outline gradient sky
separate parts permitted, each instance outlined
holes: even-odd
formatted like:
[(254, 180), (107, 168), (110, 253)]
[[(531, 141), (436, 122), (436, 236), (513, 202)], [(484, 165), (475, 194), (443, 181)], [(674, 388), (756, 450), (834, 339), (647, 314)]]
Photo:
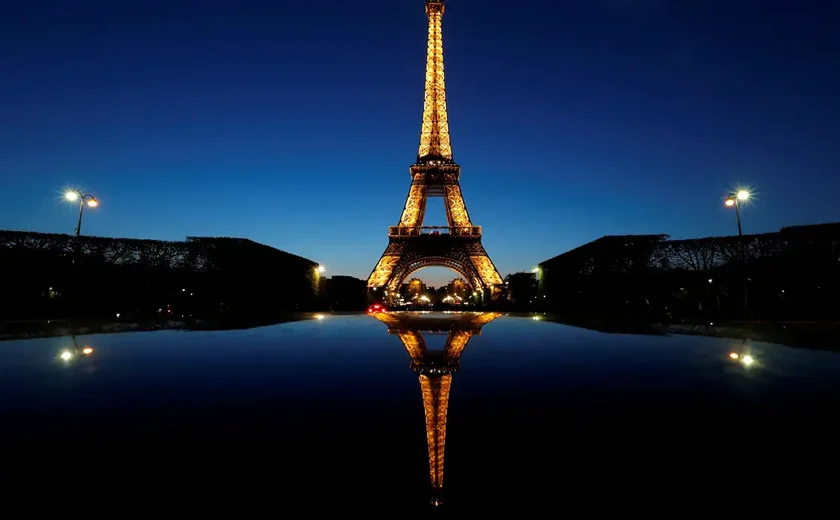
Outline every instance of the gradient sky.
[[(330, 273), (366, 278), (387, 244), (387, 226), (397, 224), (409, 188), (408, 168), (416, 158), (422, 108), (426, 26), (423, 0), (314, 1), (254, 0), (105, 0), (29, 1), (0, 6), (0, 177), (5, 197), (0, 210), (0, 228), (70, 233), (75, 225), (75, 209), (59, 198), (63, 186), (78, 186), (101, 198), (101, 207), (85, 214), (85, 234), (177, 240), (189, 235), (245, 237), (325, 263)], [(474, 1), (450, 0), (443, 20), (450, 125), (455, 159), (462, 167), (462, 189), (474, 223), (484, 227), (484, 244), (503, 276), (607, 234), (664, 233), (680, 238), (736, 233), (735, 216), (721, 205), (723, 196), (737, 185), (753, 186), (757, 197), (742, 214), (745, 233), (772, 231), (782, 226), (840, 221), (840, 32), (840, 14), (830, 1), (686, 0)], [(426, 225), (441, 225), (446, 220), (441, 199), (431, 199)], [(434, 269), (417, 273), (433, 285), (454, 277), (450, 271)]]

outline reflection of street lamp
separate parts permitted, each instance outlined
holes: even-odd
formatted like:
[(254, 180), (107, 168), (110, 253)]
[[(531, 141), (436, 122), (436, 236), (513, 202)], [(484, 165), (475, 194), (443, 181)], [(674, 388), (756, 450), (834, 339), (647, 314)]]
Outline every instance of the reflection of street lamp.
[(79, 201), (80, 205), (78, 223), (75, 232), (76, 237), (80, 236), (82, 222), (83, 212), (86, 203), (91, 208), (97, 207), (99, 203), (97, 199), (91, 194), (82, 194), (78, 189), (72, 189), (65, 192), (65, 199), (72, 202)]
[(734, 207), (735, 209), (738, 228), (738, 235), (742, 237), (742, 231), (740, 213), (739, 209), (740, 203), (750, 199), (750, 192), (746, 190), (740, 190), (732, 194), (731, 192), (724, 202), (726, 207)]
[(77, 344), (75, 335), (73, 335), (72, 338), (73, 345), (72, 349), (65, 349), (60, 352), (59, 358), (66, 362), (69, 362), (76, 357), (80, 353), (86, 356), (91, 356), (94, 352), (93, 348), (87, 345), (80, 349)]
[(63, 361), (68, 362), (78, 355), (80, 352), (85, 355), (89, 356), (93, 354), (93, 348), (87, 346), (80, 350), (74, 346), (73, 350), (66, 349), (61, 352), (59, 356)]
[(752, 365), (756, 361), (750, 354), (743, 355), (733, 352), (729, 354), (729, 358), (735, 361), (740, 361), (743, 365), (748, 366)]

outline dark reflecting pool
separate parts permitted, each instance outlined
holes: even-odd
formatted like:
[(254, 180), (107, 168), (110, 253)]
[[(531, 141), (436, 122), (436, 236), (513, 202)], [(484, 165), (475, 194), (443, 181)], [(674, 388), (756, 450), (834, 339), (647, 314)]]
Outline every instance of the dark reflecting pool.
[[(587, 507), (630, 507), (610, 501), (626, 494), (651, 508), (677, 493), (707, 503), (752, 486), (793, 483), (815, 493), (803, 483), (836, 463), (839, 354), (719, 338), (606, 334), (528, 318), (491, 314), (396, 314), (316, 316), (311, 319), (246, 330), (201, 332), (158, 331), (43, 339), (0, 342), (0, 419), (3, 447), (27, 460), (18, 472), (87, 472), (124, 489), (129, 483), (170, 490), (182, 497), (189, 488), (205, 495), (199, 506), (213, 508), (206, 495), (313, 510), (368, 511), (386, 508), (392, 511), (537, 509), (582, 501)], [(77, 458), (69, 467), (50, 460), (50, 453)]]

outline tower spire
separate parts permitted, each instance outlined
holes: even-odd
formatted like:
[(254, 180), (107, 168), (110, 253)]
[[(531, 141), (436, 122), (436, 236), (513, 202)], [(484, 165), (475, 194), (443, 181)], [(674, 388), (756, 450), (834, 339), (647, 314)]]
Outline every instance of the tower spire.
[(445, 91), (442, 33), (442, 19), (444, 11), (444, 0), (426, 0), (426, 9), (429, 24), (428, 35), (424, 106), (418, 157), (418, 164), (425, 164), (431, 161), (439, 161), (452, 162), (453, 158), (450, 140)]

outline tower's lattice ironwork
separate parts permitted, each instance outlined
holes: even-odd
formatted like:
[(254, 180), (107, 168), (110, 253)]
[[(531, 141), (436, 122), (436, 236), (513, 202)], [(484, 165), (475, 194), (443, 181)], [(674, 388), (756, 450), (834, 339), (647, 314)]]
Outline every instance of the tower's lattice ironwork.
[[(429, 462), (429, 474), (433, 503), (440, 504), (443, 492), (445, 443), (449, 398), (453, 375), (460, 368), (460, 358), (467, 344), (473, 336), (480, 335), (483, 326), (499, 317), (500, 313), (477, 313), (461, 314), (445, 319), (430, 319), (424, 316), (417, 316), (412, 313), (399, 313), (395, 314), (377, 313), (375, 317), (389, 326), (389, 333), (398, 335), (411, 360), (411, 367), (418, 375), (423, 403)], [(433, 351), (427, 348), (423, 333), (448, 333), (443, 351)]]
[[(407, 199), (398, 225), (389, 228), (389, 244), (368, 279), (368, 287), (373, 298), (388, 299), (388, 295), (395, 295), (400, 285), (411, 273), (424, 267), (435, 266), (447, 267), (457, 272), (476, 289), (489, 290), (491, 295), (497, 294), (503, 280), (481, 243), (481, 227), (472, 225), (460, 188), (460, 167), (453, 160), (446, 106), (441, 23), (444, 11), (444, 0), (426, 0), (426, 10), (429, 22), (423, 117), (417, 161), (410, 169), (411, 184)], [(444, 197), (448, 226), (423, 226), (428, 197)]]

